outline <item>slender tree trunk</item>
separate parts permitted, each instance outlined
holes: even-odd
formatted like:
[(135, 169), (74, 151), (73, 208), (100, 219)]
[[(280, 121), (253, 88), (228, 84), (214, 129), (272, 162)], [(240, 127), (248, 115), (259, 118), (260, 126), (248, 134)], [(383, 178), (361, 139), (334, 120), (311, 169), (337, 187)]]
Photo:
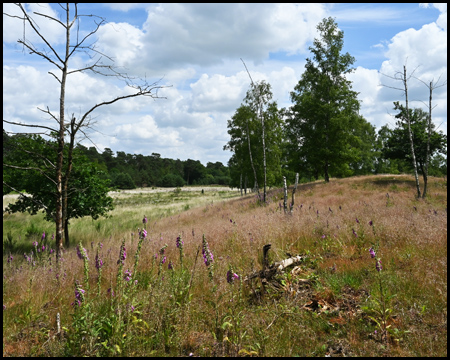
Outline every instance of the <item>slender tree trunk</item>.
[(73, 150), (75, 143), (75, 119), (72, 114), (70, 125), (71, 128), (69, 149), (67, 157), (67, 168), (65, 172), (63, 182), (64, 182), (63, 191), (63, 223), (65, 227), (64, 236), (65, 234), (65, 244), (68, 248), (70, 243), (68, 233), (68, 225), (69, 221), (68, 216), (68, 183), (70, 175), (72, 170), (73, 164)]
[(429, 106), (428, 127), (428, 134), (427, 143), (426, 156), (425, 167), (423, 173), (424, 183), (424, 187), (423, 191), (422, 198), (426, 198), (427, 189), (427, 185), (428, 171), (430, 155), (430, 142), (431, 134), (432, 114), (431, 116), (432, 110), (432, 97), (433, 83), (431, 80), (429, 88), (430, 92), (429, 99)]
[(245, 178), (244, 187), (244, 192), (246, 196), (247, 194), (247, 181), (248, 179), (246, 174)]
[(406, 117), (408, 128), (408, 132), (410, 141), (411, 153), (414, 170), (417, 192), (417, 197), (420, 198), (421, 196), (419, 180), (415, 155), (413, 141), (409, 115), (408, 100), (407, 82), (406, 71), (406, 67), (404, 64), (404, 75), (403, 79), (405, 92), (406, 110)]
[(266, 155), (265, 138), (265, 134), (264, 117), (261, 106), (259, 106), (259, 111), (261, 120), (262, 128), (262, 138), (263, 154), (263, 158), (264, 178), (264, 190), (263, 197), (264, 205), (266, 202), (266, 185), (267, 181), (266, 172)]
[(251, 165), (253, 171), (254, 177), (254, 186), (259, 196), (259, 189), (257, 180), (257, 176), (253, 161), (252, 157), (250, 139), (249, 128), (248, 119), (247, 122), (247, 137), (248, 141), (249, 153)]
[(56, 212), (55, 220), (56, 224), (56, 250), (57, 254), (56, 258), (58, 263), (63, 247), (63, 200), (62, 177), (64, 150), (64, 139), (65, 129), (64, 125), (65, 105), (65, 90), (69, 56), (70, 33), (69, 18), (69, 11), (66, 11), (66, 54), (64, 64), (62, 71), (60, 93), (60, 107), (59, 122), (58, 145), (58, 151), (56, 167), (56, 181), (57, 185)]
[(65, 241), (66, 247), (68, 246), (69, 242), (69, 219), (66, 218), (64, 222), (64, 231)]

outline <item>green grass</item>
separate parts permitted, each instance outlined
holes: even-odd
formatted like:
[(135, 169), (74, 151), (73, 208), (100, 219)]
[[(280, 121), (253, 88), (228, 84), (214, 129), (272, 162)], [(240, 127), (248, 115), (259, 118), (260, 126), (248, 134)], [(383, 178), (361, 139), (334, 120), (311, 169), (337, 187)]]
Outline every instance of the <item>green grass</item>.
[[(285, 214), (279, 207), (282, 191), (276, 188), (268, 192), (269, 203), (265, 206), (258, 205), (253, 194), (240, 198), (238, 192), (207, 191), (156, 193), (116, 194), (116, 208), (108, 219), (76, 219), (71, 222), (71, 247), (63, 254), (64, 261), (57, 267), (53, 255), (38, 253), (29, 263), (23, 256), (24, 251), (29, 257), (33, 241), (40, 241), (40, 232), (45, 230), (48, 238), (54, 229), (39, 215), (16, 214), (4, 216), (3, 297), (3, 356), (239, 356), (447, 356), (447, 244), (446, 187), (441, 179), (430, 178), (429, 199), (416, 200), (412, 177), (396, 175), (331, 179), (329, 184), (318, 182), (298, 186), (293, 214)], [(295, 268), (290, 267), (265, 285), (257, 278), (248, 283), (241, 281), (245, 276), (262, 267), (262, 246), (272, 243), (269, 261), (278, 261), (292, 255), (303, 255), (305, 260)], [(201, 249), (203, 233), (214, 256), (213, 269), (206, 268)], [(99, 297), (97, 291), (99, 274), (95, 266), (96, 251), (100, 242), (104, 245), (98, 252), (103, 262)], [(71, 305), (75, 300), (75, 280), (86, 291), (81, 307)], [(378, 273), (368, 250), (374, 246), (384, 269)], [(146, 239), (140, 241), (138, 233), (144, 214), (148, 218)], [(80, 242), (86, 249), (90, 260), (79, 260), (75, 246)], [(64, 336), (60, 339), (56, 336), (56, 313), (61, 315)], [(122, 267), (118, 261), (121, 242), (125, 241), (127, 256)], [(229, 285), (225, 276), (231, 267), (241, 278)], [(180, 234), (184, 242), (182, 266), (176, 239)], [(383, 319), (376, 314), (381, 307), (388, 315)], [(125, 271), (132, 273), (130, 281), (126, 280)], [(14, 259), (8, 263), (10, 249)], [(168, 269), (169, 262), (175, 267)]]

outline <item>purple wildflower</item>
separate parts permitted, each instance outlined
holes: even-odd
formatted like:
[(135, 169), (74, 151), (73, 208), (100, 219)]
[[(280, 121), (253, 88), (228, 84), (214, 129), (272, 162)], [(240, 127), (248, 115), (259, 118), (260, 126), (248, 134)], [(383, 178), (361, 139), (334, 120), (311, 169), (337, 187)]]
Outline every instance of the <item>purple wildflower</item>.
[(45, 251), (45, 245), (42, 246), (42, 251)]
[(322, 236), (322, 239), (326, 238), (326, 235), (324, 233)]
[(376, 269), (379, 273), (382, 269), (381, 261), (379, 258), (376, 262)]
[(124, 274), (124, 280), (128, 282), (129, 281), (131, 280), (132, 276), (132, 272), (128, 269), (127, 269)]
[(147, 217), (144, 215), (143, 222), (143, 224), (146, 224), (148, 221)]
[(173, 270), (174, 267), (172, 261), (169, 261), (168, 265), (168, 269), (171, 270)]
[(34, 243), (33, 241), (33, 246), (37, 247), (38, 246), (38, 242), (36, 240)]
[(203, 242), (202, 253), (204, 260), (206, 266), (208, 266), (214, 261), (212, 252), (210, 250), (207, 242), (205, 238), (203, 236)]
[(144, 229), (143, 229), (139, 232), (139, 235), (141, 238), (145, 238), (147, 235), (147, 231)]
[(107, 293), (111, 295), (113, 298), (115, 296), (114, 292), (112, 288), (108, 288)]
[(95, 265), (98, 271), (100, 270), (103, 265), (103, 261), (100, 258), (98, 254), (98, 251), (95, 258)]
[(82, 261), (85, 257), (88, 261), (90, 259), (88, 258), (86, 249), (81, 246), (81, 249), (79, 244), (77, 247), (77, 254), (78, 256)]
[(232, 283), (234, 280), (239, 279), (239, 276), (230, 269), (229, 271), (228, 269), (227, 276), (227, 281), (228, 283)]
[(181, 249), (183, 247), (184, 243), (181, 238), (181, 236), (178, 236), (176, 242), (176, 247)]
[(373, 220), (369, 221), (369, 225), (372, 226), (373, 226), (373, 221), (371, 221)]
[(75, 286), (75, 302), (71, 304), (75, 306), (76, 305), (81, 306), (81, 304), (84, 300), (84, 298), (85, 290), (82, 289), (80, 285), (76, 283)]
[(164, 264), (166, 261), (166, 256), (164, 256), (161, 261), (161, 264)]
[(54, 234), (52, 232), (51, 240), (54, 240)]
[(126, 258), (126, 250), (124, 242), (123, 242), (121, 246), (120, 252), (119, 259), (117, 262), (118, 265), (121, 261), (122, 262), (122, 266), (123, 265)]
[(373, 248), (371, 247), (369, 250), (369, 252), (371, 256), (371, 258), (375, 258), (376, 254)]
[(359, 218), (354, 218), (356, 219), (356, 223), (360, 224), (358, 223), (360, 223), (358, 219)]
[(357, 234), (354, 229), (352, 229), (353, 233), (354, 236), (357, 237)]
[(42, 235), (41, 240), (42, 242), (44, 240), (46, 235), (45, 234), (45, 230)]

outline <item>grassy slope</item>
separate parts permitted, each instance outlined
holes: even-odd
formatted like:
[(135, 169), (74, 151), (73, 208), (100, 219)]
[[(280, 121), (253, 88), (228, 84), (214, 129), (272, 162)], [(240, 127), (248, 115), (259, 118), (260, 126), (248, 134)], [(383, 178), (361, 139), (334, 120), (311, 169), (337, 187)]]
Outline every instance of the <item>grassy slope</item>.
[[(12, 263), (8, 264), (4, 253), (3, 311), (3, 355), (69, 355), (118, 354), (117, 345), (123, 355), (199, 355), (322, 356), (326, 354), (362, 356), (447, 356), (447, 188), (441, 179), (430, 179), (429, 199), (415, 200), (413, 178), (408, 176), (375, 176), (333, 180), (328, 184), (318, 182), (299, 186), (292, 215), (285, 215), (281, 208), (282, 190), (269, 191), (269, 204), (264, 207), (257, 206), (253, 195), (224, 202), (209, 200), (205, 205), (170, 214), (166, 212), (171, 203), (167, 202), (164, 212), (151, 213), (158, 203), (140, 197), (123, 201), (111, 219), (101, 220), (98, 225), (83, 223), (84, 219), (73, 221), (74, 241), (82, 240), (90, 258), (90, 310), (96, 320), (115, 318), (109, 305), (125, 308), (131, 301), (138, 311), (120, 324), (120, 334), (111, 335), (105, 346), (95, 345), (96, 335), (90, 342), (76, 337), (76, 330), (83, 328), (72, 322), (75, 280), (83, 281), (83, 264), (73, 248), (66, 252), (60, 272), (44, 258), (33, 267), (27, 264), (22, 256), (16, 254)], [(226, 274), (230, 264), (241, 277), (261, 267), (261, 248), (271, 242), (270, 258), (275, 261), (291, 255), (308, 254), (308, 260), (301, 265), (296, 275), (283, 275), (278, 280), (283, 287), (276, 288), (270, 284), (261, 296), (260, 281), (254, 281), (251, 286), (226, 283)], [(125, 300), (108, 298), (107, 288), (115, 284), (120, 243), (125, 238), (128, 257), (124, 267), (132, 270), (138, 241), (136, 231), (144, 214), (149, 218), (147, 239), (143, 243), (135, 279), (139, 280), (134, 293)], [(379, 299), (379, 275), (386, 295), (397, 295), (385, 303), (392, 334), (385, 339), (370, 315), (377, 319), (371, 299)], [(204, 234), (214, 255), (214, 276), (211, 282), (200, 252), (195, 266), (197, 250), (202, 241)], [(105, 263), (102, 274), (101, 296), (96, 298), (95, 248), (100, 241), (104, 244), (100, 253)], [(56, 312), (61, 312), (61, 323), (70, 331), (63, 342), (47, 341), (55, 332)], [(375, 245), (384, 269), (379, 274), (367, 250)], [(158, 261), (153, 258), (167, 242), (166, 261), (158, 278)], [(183, 273), (175, 240), (180, 233), (184, 241)], [(192, 270), (193, 274), (189, 300), (185, 298)], [(168, 261), (174, 262), (175, 272), (167, 269)], [(312, 285), (304, 284), (298, 279), (309, 279)], [(65, 345), (67, 340), (72, 340), (72, 348)], [(90, 322), (89, 329), (95, 328), (96, 323)], [(181, 202), (179, 210), (188, 209)], [(59, 286), (55, 278), (57, 272), (60, 280)]]

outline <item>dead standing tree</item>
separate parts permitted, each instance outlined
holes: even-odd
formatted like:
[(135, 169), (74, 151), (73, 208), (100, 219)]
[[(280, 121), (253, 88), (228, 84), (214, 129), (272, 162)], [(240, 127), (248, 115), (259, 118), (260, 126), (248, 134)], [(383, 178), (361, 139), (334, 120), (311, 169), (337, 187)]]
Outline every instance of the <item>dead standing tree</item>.
[(414, 171), (415, 178), (417, 191), (417, 198), (421, 198), (419, 179), (415, 154), (412, 134), (409, 114), (408, 95), (408, 81), (411, 77), (417, 68), (408, 76), (407, 75), (406, 64), (403, 67), (403, 72), (397, 71), (394, 76), (391, 76), (384, 74), (383, 75), (390, 78), (394, 80), (401, 81), (403, 85), (403, 88), (398, 88), (385, 85), (381, 85), (383, 86), (394, 89), (404, 92), (405, 96), (405, 103), (406, 115), (405, 115), (408, 128), (408, 134), (410, 142), (410, 147), (412, 160)]
[[(62, 20), (50, 15), (37, 12), (33, 12), (33, 16), (28, 13), (22, 4), (17, 3), (20, 15), (4, 13), (6, 16), (23, 21), (25, 30), (28, 25), (43, 43), (43, 49), (39, 48), (28, 40), (24, 30), (23, 37), (17, 41), (31, 54), (34, 54), (52, 64), (60, 73), (48, 72), (59, 83), (59, 115), (54, 114), (49, 108), (43, 109), (37, 108), (57, 123), (55, 127), (33, 124), (29, 124), (4, 120), (8, 124), (25, 127), (42, 129), (45, 135), (57, 137), (57, 160), (54, 165), (55, 177), (56, 214), (55, 218), (56, 230), (56, 242), (57, 260), (59, 259), (63, 246), (64, 202), (67, 198), (67, 186), (72, 168), (72, 154), (77, 133), (80, 132), (87, 136), (83, 129), (91, 126), (91, 113), (102, 106), (109, 105), (121, 100), (135, 97), (146, 96), (153, 98), (158, 98), (158, 89), (165, 87), (159, 85), (159, 81), (150, 84), (145, 81), (140, 81), (138, 85), (127, 74), (116, 71), (115, 67), (103, 63), (103, 59), (113, 60), (100, 52), (94, 46), (95, 42), (89, 43), (100, 27), (106, 22), (104, 18), (92, 14), (86, 15), (78, 14), (77, 4), (59, 4), (64, 15)], [(128, 87), (132, 88), (134, 92), (128, 95), (121, 96), (93, 105), (77, 120), (72, 116), (69, 121), (65, 121), (66, 85), (67, 77), (73, 73), (91, 72), (99, 75), (113, 77), (124, 81)], [(63, 28), (65, 36), (64, 47), (62, 51), (57, 51), (56, 43), (52, 45), (49, 39), (45, 37), (34, 18), (43, 19), (50, 22), (54, 22)], [(73, 69), (69, 69), (69, 64), (74, 55), (80, 53), (86, 53), (91, 61), (84, 67)], [(81, 38), (79, 26), (81, 17), (94, 19), (94, 29)], [(64, 151), (65, 137), (68, 133), (70, 138), (68, 157), (64, 158)], [(76, 37), (73, 42), (71, 36), (72, 32), (76, 32)]]
[(429, 90), (429, 99), (428, 106), (426, 103), (425, 105), (428, 109), (429, 112), (428, 117), (428, 129), (427, 127), (428, 133), (427, 142), (426, 157), (423, 177), (424, 179), (424, 187), (422, 195), (422, 199), (426, 197), (427, 190), (428, 170), (429, 163), (430, 157), (430, 143), (432, 128), (432, 109), (435, 107), (432, 107), (432, 98), (433, 90), (445, 86), (447, 83), (447, 81), (440, 85), (438, 85), (440, 78), (433, 84), (434, 79), (429, 82), (429, 84), (420, 79), (416, 77), (415, 78), (423, 83)]

